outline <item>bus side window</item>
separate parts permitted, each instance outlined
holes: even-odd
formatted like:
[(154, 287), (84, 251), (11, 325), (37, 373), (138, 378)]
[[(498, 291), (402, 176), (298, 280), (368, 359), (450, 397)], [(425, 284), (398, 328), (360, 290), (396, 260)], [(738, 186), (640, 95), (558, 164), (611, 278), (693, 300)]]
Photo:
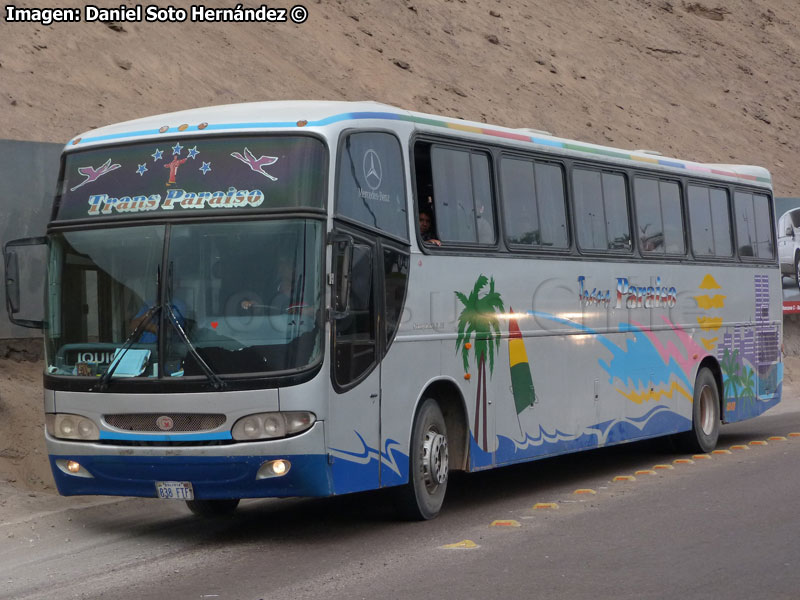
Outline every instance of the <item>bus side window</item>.
[(625, 179), (622, 174), (582, 168), (575, 168), (572, 173), (579, 247), (584, 250), (631, 250), (631, 240)]
[(643, 253), (664, 255), (668, 254), (681, 255), (685, 253), (685, 244), (683, 230), (683, 218), (681, 204), (680, 186), (677, 182), (660, 180), (654, 178), (636, 176), (634, 180), (634, 189), (637, 230), (640, 248)]
[(442, 243), (450, 242), (480, 244), (494, 244), (496, 238), (495, 231), (491, 178), (488, 156), (482, 152), (433, 146), (430, 153), (437, 231)]
[(522, 247), (535, 248), (567, 248), (569, 244), (565, 204), (566, 200), (562, 167), (558, 164), (536, 161), (530, 159), (504, 156), (500, 161), (501, 198), (505, 209), (505, 224), (509, 243)]
[(688, 185), (688, 191), (690, 226), (693, 251), (696, 256), (729, 257), (733, 256), (728, 195), (728, 190), (701, 185)]
[(767, 196), (736, 191), (734, 198), (737, 233), (739, 245), (739, 255), (744, 256), (769, 259), (773, 257), (773, 245), (769, 202)]

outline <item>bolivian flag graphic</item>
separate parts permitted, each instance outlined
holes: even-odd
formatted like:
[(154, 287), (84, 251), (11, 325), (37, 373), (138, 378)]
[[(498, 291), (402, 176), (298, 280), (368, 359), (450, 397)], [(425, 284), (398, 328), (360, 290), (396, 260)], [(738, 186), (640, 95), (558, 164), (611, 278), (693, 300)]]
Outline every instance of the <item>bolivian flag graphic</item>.
[(516, 319), (512, 317), (509, 321), (509, 358), (512, 389), (516, 410), (518, 415), (525, 409), (533, 405), (535, 401), (535, 394), (529, 362), (519, 326)]

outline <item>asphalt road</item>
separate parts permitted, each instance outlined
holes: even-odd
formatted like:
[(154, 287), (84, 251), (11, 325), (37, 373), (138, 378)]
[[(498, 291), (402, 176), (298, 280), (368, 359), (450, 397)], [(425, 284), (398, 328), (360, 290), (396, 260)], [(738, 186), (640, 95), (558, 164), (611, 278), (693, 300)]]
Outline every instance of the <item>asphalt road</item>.
[[(426, 523), (407, 523), (394, 520), (390, 494), (373, 493), (323, 500), (245, 501), (235, 516), (217, 521), (198, 520), (181, 503), (155, 500), (105, 500), (95, 506), (40, 515), (0, 526), (0, 599), (197, 599), (412, 598), (463, 599), (478, 598), (748, 598), (799, 598), (800, 594), (800, 438), (788, 435), (800, 431), (800, 402), (789, 402), (752, 421), (723, 427), (718, 449), (746, 446), (688, 464), (673, 461), (687, 458), (656, 442), (634, 444), (453, 478), (441, 517)], [(635, 481), (613, 481), (618, 476), (635, 476)], [(538, 503), (558, 508), (533, 508)], [(579, 488), (597, 492), (575, 494)]]

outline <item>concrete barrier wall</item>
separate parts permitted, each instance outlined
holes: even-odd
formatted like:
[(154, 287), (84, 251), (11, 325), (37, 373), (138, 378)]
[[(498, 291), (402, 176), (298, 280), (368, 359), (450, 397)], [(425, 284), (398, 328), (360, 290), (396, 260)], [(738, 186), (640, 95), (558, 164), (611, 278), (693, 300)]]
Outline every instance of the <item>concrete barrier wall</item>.
[[(59, 172), (59, 157), (64, 145), (59, 144), (6, 140), (0, 140), (0, 243), (3, 247), (7, 241), (18, 238), (40, 236), (44, 235), (50, 214)], [(3, 276), (0, 280), (0, 340), (41, 338), (40, 330), (23, 328), (12, 324), (8, 319), (5, 307), (5, 280)], [(34, 276), (22, 281), (25, 285), (21, 295), (23, 299), (33, 298), (41, 305), (43, 301), (46, 270), (45, 260), (34, 260), (33, 266)]]

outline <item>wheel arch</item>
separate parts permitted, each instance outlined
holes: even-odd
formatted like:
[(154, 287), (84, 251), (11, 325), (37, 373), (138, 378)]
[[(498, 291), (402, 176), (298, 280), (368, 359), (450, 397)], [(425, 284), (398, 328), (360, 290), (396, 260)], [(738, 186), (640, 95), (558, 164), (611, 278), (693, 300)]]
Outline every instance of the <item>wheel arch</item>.
[(449, 464), (451, 470), (467, 470), (469, 462), (469, 432), (465, 400), (457, 384), (451, 379), (443, 378), (429, 382), (418, 399), (414, 413), (415, 419), (424, 398), (431, 398), (436, 401), (443, 415), (447, 429), (450, 455)]
[(708, 368), (712, 374), (716, 383), (719, 401), (720, 420), (724, 423), (724, 405), (725, 403), (722, 371), (719, 363), (715, 357), (708, 355), (700, 363), (695, 374), (695, 380), (696, 382), (697, 375), (702, 368)]

